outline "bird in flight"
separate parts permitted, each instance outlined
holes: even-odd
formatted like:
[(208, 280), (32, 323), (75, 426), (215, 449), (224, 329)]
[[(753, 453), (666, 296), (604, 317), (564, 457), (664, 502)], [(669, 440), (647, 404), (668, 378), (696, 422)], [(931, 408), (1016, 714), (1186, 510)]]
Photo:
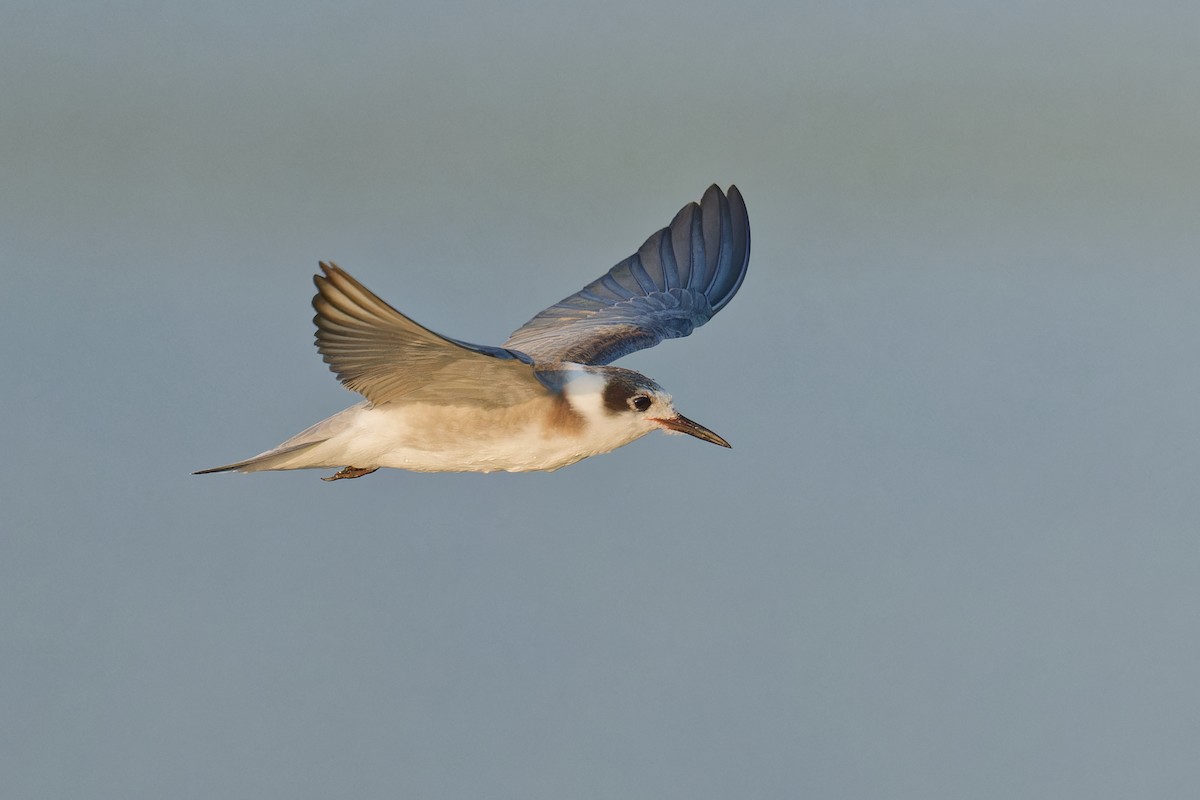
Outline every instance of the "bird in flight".
[(499, 347), (472, 344), (433, 333), (388, 305), (334, 263), (320, 263), (314, 301), (317, 348), (343, 385), (366, 399), (314, 425), (272, 449), (248, 459), (194, 473), (337, 468), (325, 481), (358, 478), (384, 467), (421, 471), (551, 471), (621, 447), (655, 430), (686, 434), (729, 448), (724, 438), (677, 412), (670, 395), (653, 380), (637, 372), (608, 365), (623, 355), (692, 333), (732, 300), (746, 275), (750, 249), (749, 221), (742, 196), (734, 185), (725, 194), (713, 184), (699, 202), (683, 206), (669, 226), (653, 234), (639, 250), (583, 289), (538, 313)]

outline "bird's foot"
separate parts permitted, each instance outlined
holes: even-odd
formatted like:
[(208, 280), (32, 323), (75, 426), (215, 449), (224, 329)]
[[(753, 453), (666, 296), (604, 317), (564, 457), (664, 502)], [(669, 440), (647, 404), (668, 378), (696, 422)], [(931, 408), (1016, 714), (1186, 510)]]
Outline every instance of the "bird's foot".
[(341, 479), (348, 479), (361, 477), (375, 472), (378, 468), (363, 468), (348, 466), (343, 468), (333, 475), (322, 477), (322, 481), (333, 481)]

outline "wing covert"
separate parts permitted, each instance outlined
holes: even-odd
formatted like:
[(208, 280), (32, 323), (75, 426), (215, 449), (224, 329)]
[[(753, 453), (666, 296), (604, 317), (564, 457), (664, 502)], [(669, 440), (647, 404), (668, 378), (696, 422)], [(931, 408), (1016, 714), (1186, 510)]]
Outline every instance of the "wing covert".
[(747, 271), (750, 247), (749, 221), (744, 202), (736, 186), (729, 186), (728, 195), (712, 184), (699, 203), (690, 203), (679, 211), (669, 226), (651, 235), (637, 252), (579, 291), (542, 311), (511, 335), (504, 347), (525, 353), (538, 363), (565, 361), (597, 365), (606, 364), (626, 354), (653, 346), (665, 339), (687, 336), (723, 308), (738, 291)]

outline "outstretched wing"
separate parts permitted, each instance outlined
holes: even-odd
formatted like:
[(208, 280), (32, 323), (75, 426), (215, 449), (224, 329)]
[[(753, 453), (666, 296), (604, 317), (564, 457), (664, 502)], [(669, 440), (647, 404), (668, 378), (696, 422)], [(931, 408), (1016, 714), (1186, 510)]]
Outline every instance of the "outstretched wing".
[(664, 339), (684, 337), (709, 320), (736, 294), (746, 274), (750, 249), (750, 230), (745, 204), (736, 186), (730, 186), (727, 196), (715, 184), (706, 191), (699, 205), (693, 202), (681, 209), (670, 225), (651, 236), (636, 253), (581, 290), (544, 310), (511, 335), (504, 347), (523, 352), (539, 363), (566, 361), (595, 365), (606, 364), (628, 353), (655, 345)]
[(317, 347), (342, 384), (376, 404), (395, 402), (434, 402), (452, 405), (506, 406), (547, 394), (549, 388), (540, 381), (529, 357), (506, 349), (480, 346), (445, 338), (417, 324), (380, 299), (335, 264), (320, 263), (323, 274), (313, 278), (319, 292), (313, 297)]

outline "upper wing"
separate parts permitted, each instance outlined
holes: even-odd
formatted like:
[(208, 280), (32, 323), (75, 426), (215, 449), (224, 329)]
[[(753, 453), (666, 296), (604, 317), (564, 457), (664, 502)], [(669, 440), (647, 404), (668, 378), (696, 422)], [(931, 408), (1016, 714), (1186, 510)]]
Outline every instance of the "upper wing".
[(505, 406), (547, 394), (548, 388), (539, 379), (527, 356), (500, 348), (480, 346), (445, 338), (417, 324), (380, 299), (335, 264), (320, 263), (323, 274), (313, 278), (319, 292), (313, 297), (317, 347), (342, 384), (377, 404), (401, 401), (427, 401), (458, 405)]
[(527, 354), (537, 362), (568, 361), (587, 364), (606, 364), (631, 352), (653, 346), (664, 339), (686, 336), (713, 316), (735, 295), (746, 274), (750, 249), (749, 221), (744, 202), (736, 186), (730, 186), (727, 197), (715, 184), (706, 191), (699, 205), (692, 202), (679, 211), (670, 225), (651, 236), (639, 251), (575, 294), (542, 311), (512, 334), (504, 346)]

